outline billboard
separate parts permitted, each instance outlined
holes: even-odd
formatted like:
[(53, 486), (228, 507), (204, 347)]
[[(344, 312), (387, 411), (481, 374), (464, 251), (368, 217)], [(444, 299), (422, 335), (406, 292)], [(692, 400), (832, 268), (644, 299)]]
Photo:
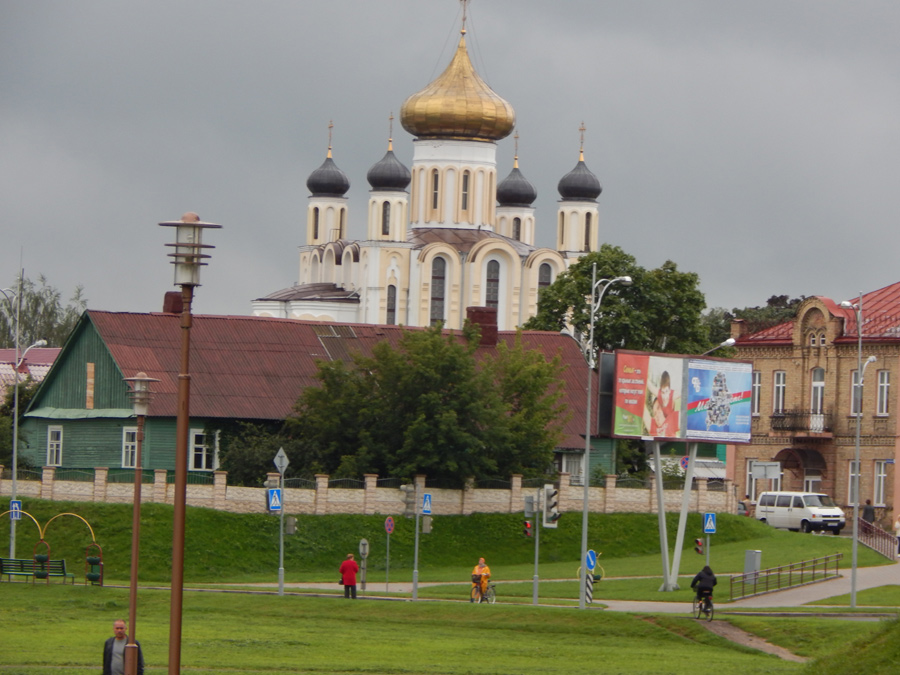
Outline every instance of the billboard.
[(614, 418), (612, 428), (613, 436), (660, 440), (697, 441), (732, 443), (750, 443), (752, 363), (742, 361), (640, 352), (617, 351), (615, 364)]

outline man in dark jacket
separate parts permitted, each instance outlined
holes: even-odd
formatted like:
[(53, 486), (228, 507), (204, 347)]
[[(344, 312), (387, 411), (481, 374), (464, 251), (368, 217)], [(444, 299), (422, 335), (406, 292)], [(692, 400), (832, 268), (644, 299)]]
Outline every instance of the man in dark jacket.
[[(103, 675), (125, 675), (125, 648), (128, 641), (126, 630), (126, 622), (120, 619), (114, 621), (114, 637), (109, 638), (105, 643), (103, 655)], [(144, 661), (140, 645), (135, 641), (137, 645), (137, 675), (144, 675)]]
[(696, 590), (697, 597), (698, 601), (707, 596), (712, 595), (713, 587), (717, 584), (717, 580), (713, 572), (709, 566), (705, 566), (694, 578), (691, 584), (691, 588)]

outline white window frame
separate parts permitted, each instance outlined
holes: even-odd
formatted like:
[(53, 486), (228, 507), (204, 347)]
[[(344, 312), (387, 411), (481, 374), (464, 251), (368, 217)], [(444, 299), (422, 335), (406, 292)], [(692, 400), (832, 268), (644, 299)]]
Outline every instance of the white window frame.
[(879, 370), (877, 374), (877, 403), (876, 416), (888, 416), (890, 411), (889, 405), (890, 387), (890, 370)]
[(573, 485), (583, 485), (582, 479), (582, 475), (584, 464), (584, 458), (583, 454), (565, 454), (563, 457), (563, 471), (570, 473), (570, 483)]
[(781, 370), (773, 372), (773, 413), (779, 414), (785, 412), (786, 386), (786, 371)]
[[(854, 477), (859, 475), (859, 470), (860, 464), (855, 460), (849, 460), (848, 467), (848, 488), (847, 492), (849, 505), (852, 505), (859, 502), (858, 495), (854, 495)], [(860, 487), (861, 485), (861, 475), (860, 477)]]
[[(217, 433), (213, 444), (209, 444), (209, 438), (205, 429), (190, 429), (189, 465), (187, 470), (192, 471), (216, 471), (218, 467), (217, 457), (218, 435)], [(203, 466), (197, 467), (198, 458)], [(198, 443), (198, 437), (202, 437), (202, 443)]]
[(136, 469), (137, 443), (137, 427), (123, 427), (122, 432), (122, 453), (121, 468)]
[(874, 464), (873, 504), (880, 507), (886, 506), (885, 496), (886, 492), (888, 463), (886, 460), (876, 460)]
[[(810, 409), (813, 414), (824, 414), (825, 377), (825, 368), (816, 367), (811, 372)], [(821, 379), (816, 379), (817, 373), (821, 373)]]
[(61, 466), (63, 453), (63, 427), (59, 425), (47, 426), (47, 466)]
[(759, 417), (760, 413), (761, 379), (762, 373), (759, 371), (753, 371), (752, 374), (751, 399), (751, 415)]
[(851, 371), (851, 395), (850, 400), (851, 404), (850, 409), (850, 415), (854, 417), (861, 415), (861, 389), (859, 381), (859, 371), (855, 369)]

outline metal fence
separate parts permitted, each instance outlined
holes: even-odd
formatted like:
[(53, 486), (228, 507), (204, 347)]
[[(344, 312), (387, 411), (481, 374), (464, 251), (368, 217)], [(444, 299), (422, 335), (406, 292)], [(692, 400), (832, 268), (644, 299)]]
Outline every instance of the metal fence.
[[(215, 481), (213, 472), (194, 472), (188, 471), (186, 479), (186, 484), (212, 485)], [(170, 469), (167, 473), (166, 480), (168, 484), (175, 484), (175, 471)]]
[(896, 559), (898, 555), (898, 541), (897, 537), (874, 524), (858, 518), (858, 528), (859, 542), (882, 555), (892, 560)]
[(94, 482), (95, 472), (93, 468), (87, 469), (65, 468), (58, 468), (54, 473), (54, 481), (86, 482)]
[(328, 487), (338, 489), (365, 489), (366, 485), (364, 480), (349, 478), (335, 478), (328, 481)]
[(835, 578), (839, 576), (838, 565), (843, 556), (842, 552), (820, 558), (738, 575), (731, 577), (730, 592), (732, 601), (746, 597), (754, 596)]
[[(135, 469), (119, 468), (109, 468), (107, 476), (107, 483), (126, 484), (134, 484), (134, 479)], [(155, 482), (155, 473), (153, 469), (142, 469), (141, 484), (151, 484)]]
[(512, 482), (508, 480), (498, 479), (492, 479), (479, 479), (474, 482), (474, 487), (477, 489), (487, 489), (508, 490), (512, 490)]
[(316, 480), (304, 478), (289, 478), (284, 480), (284, 484), (285, 488), (308, 489), (317, 490), (317, 485)]

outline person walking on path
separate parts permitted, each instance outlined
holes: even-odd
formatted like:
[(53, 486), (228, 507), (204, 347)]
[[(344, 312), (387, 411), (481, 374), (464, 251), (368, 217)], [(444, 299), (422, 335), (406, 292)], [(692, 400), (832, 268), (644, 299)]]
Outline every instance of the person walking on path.
[(875, 507), (871, 504), (871, 499), (867, 499), (861, 516), (864, 523), (864, 532), (869, 532), (873, 531), (872, 525), (876, 518)]
[[(128, 639), (125, 620), (118, 619), (113, 622), (114, 636), (105, 641), (103, 656), (103, 675), (125, 675), (125, 649)], [(137, 650), (137, 675), (144, 675), (144, 661), (140, 645), (136, 640)]]
[(345, 561), (344, 560), (340, 566), (339, 570), (344, 588), (344, 598), (357, 599), (356, 584), (356, 576), (359, 571), (359, 567), (354, 558), (354, 554), (347, 554)]

